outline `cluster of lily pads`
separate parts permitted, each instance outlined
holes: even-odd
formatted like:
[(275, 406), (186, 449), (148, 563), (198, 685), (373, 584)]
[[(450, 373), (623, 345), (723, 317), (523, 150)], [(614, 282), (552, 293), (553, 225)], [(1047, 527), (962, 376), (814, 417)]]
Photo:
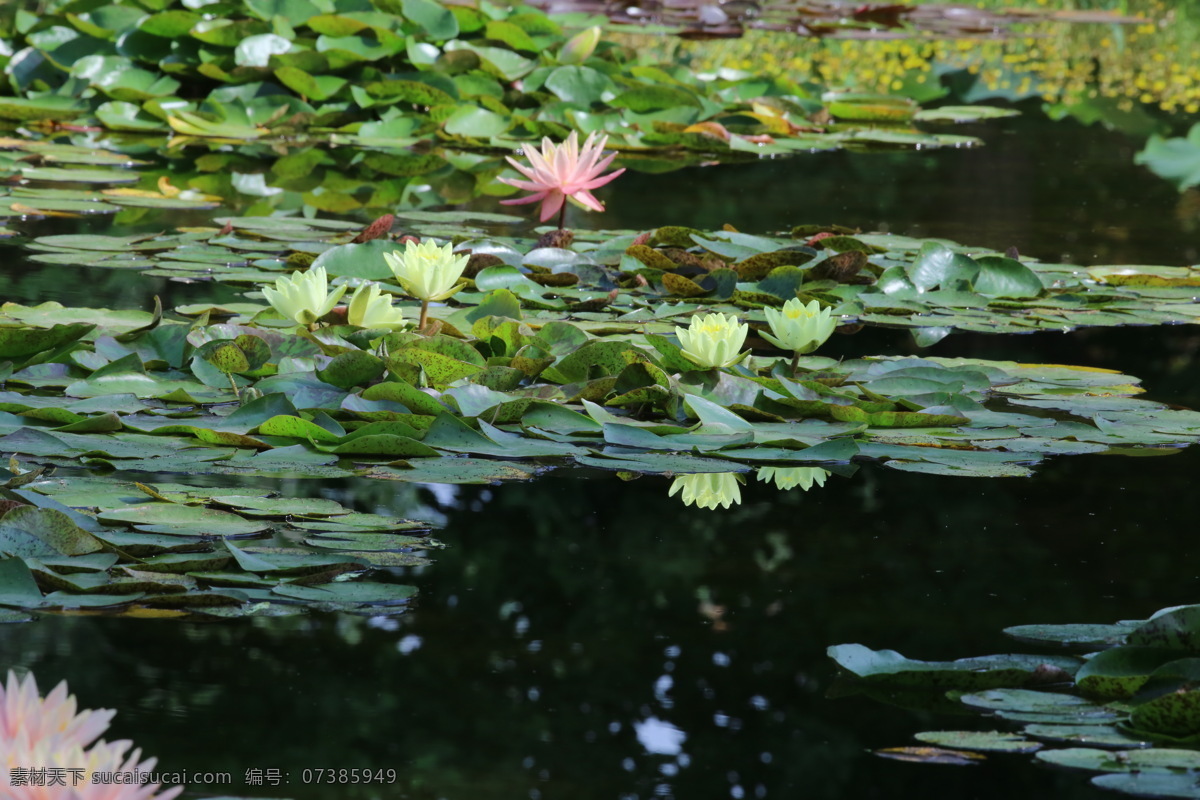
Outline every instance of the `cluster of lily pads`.
[[(670, 302), (650, 286), (643, 272), (620, 269), (635, 258), (620, 250), (539, 248), (507, 264), (508, 251), (483, 239), (463, 242), (457, 255), (429, 241), (399, 249), (385, 237), (360, 244), (322, 245), (319, 257), (277, 259), (281, 242), (341, 229), (341, 225), (281, 219), (230, 220), (223, 231), (118, 239), (80, 234), (51, 239), (55, 258), (97, 257), (96, 246), (120, 246), (124, 259), (161, 248), (201, 255), (206, 272), (235, 252), (254, 266), (233, 268), (237, 280), (260, 280), (307, 260), (306, 266), (266, 290), (277, 308), (257, 302), (181, 306), (175, 319), (159, 313), (9, 304), (0, 307), (0, 358), (7, 391), (0, 393), (0, 450), (49, 463), (165, 473), (193, 471), (198, 463), (214, 473), (368, 477), (412, 481), (480, 481), (528, 477), (546, 466), (570, 465), (651, 474), (740, 473), (756, 466), (787, 468), (870, 458), (900, 469), (963, 475), (1024, 475), (1047, 454), (1092, 453), (1134, 446), (1170, 453), (1200, 436), (1200, 414), (1134, 398), (1137, 380), (1107, 370), (957, 359), (879, 358), (841, 361), (810, 354), (836, 324), (859, 319), (802, 296), (804, 270), (788, 265), (772, 269), (752, 290), (739, 289), (738, 269), (807, 253), (796, 249), (747, 254), (744, 234), (691, 235), (696, 257), (718, 260), (734, 303)], [(327, 279), (378, 284), (357, 289), (349, 308), (334, 306), (346, 288), (317, 285)], [(452, 291), (455, 308), (440, 306), (422, 321), (413, 302), (391, 299), (408, 294), (422, 306)], [(941, 245), (948, 265), (980, 263)], [(930, 260), (928, 251), (906, 267), (919, 280)], [(640, 235), (647, 241), (683, 235), (678, 228)], [(450, 266), (473, 271), (472, 279), (437, 274)], [(747, 355), (745, 341), (763, 355)]]
[(92, 610), (137, 617), (286, 615), (312, 609), (376, 615), (401, 614), (417, 588), (387, 580), (385, 568), (427, 563), (415, 552), (443, 546), (429, 536), (427, 523), (353, 511), (330, 499), (282, 498), (247, 489), (200, 488), (169, 483), (145, 484), (78, 475), (63, 479), (47, 478), (42, 467), (25, 472), (14, 458), (0, 475), (6, 482), (0, 490), (0, 622), (29, 621), (31, 613)]
[(1200, 650), (1200, 606), (1191, 605), (1162, 609), (1147, 620), (1126, 620), (1111, 624), (1021, 625), (1004, 632), (1023, 642), (1083, 653), (1077, 656), (998, 655), (943, 662), (912, 661), (892, 651), (873, 651), (860, 645), (837, 645), (828, 651), (844, 674), (841, 688), (845, 693), (864, 692), (871, 696), (908, 707), (983, 713), (1001, 730), (928, 731), (915, 737), (929, 747), (900, 747), (879, 751), (880, 756), (946, 763), (978, 763), (986, 753), (1034, 753), (1037, 760), (1055, 766), (1100, 773), (1091, 780), (1097, 786), (1139, 796), (1200, 798), (1196, 776), (1200, 766), (1200, 694), (1197, 667)]
[[(712, 152), (791, 152), (863, 142), (934, 145), (970, 143), (968, 138), (921, 133), (908, 127), (920, 110), (912, 101), (870, 95), (824, 96), (820, 87), (742, 73), (700, 76), (683, 66), (642, 63), (635, 49), (601, 39), (606, 19), (580, 14), (553, 18), (530, 6), (443, 5), (433, 0), (404, 0), (398, 3), (236, 0), (214, 4), (175, 0), (145, 4), (119, 0), (103, 5), (54, 2), (41, 14), (17, 8), (11, 21), (12, 56), (0, 56), (14, 96), (0, 98), (0, 118), (81, 126), (99, 124), (110, 130), (244, 141), (305, 134), (340, 142), (395, 148), (433, 140), (465, 147), (518, 147), (522, 141), (548, 136), (562, 141), (570, 130), (608, 132), (623, 149), (683, 148)], [(900, 124), (879, 131), (876, 122)]]

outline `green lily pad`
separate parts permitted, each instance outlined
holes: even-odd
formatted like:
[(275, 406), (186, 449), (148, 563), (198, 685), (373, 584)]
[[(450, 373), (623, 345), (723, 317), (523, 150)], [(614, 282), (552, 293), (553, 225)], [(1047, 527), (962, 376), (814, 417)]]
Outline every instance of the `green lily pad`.
[(171, 535), (208, 536), (218, 537), (247, 536), (268, 530), (270, 526), (265, 522), (247, 520), (235, 514), (212, 509), (168, 503), (149, 503), (140, 505), (104, 511), (97, 516), (101, 521), (123, 523), (135, 526), (139, 531)]
[(995, 731), (931, 731), (916, 734), (915, 738), (924, 743), (954, 748), (986, 752), (1031, 753), (1041, 749), (1043, 744), (1025, 739), (1018, 734)]

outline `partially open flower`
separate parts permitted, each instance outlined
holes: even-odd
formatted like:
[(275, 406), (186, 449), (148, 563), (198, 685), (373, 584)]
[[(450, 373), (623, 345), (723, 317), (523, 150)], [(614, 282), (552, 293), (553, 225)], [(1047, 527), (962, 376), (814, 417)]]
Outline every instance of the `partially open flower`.
[(716, 509), (719, 505), (727, 509), (732, 505), (741, 503), (739, 479), (736, 473), (705, 473), (677, 476), (669, 489), (669, 497), (681, 492), (681, 498), (686, 505), (694, 505), (707, 509)]
[(764, 312), (772, 333), (762, 333), (763, 338), (779, 348), (801, 354), (812, 352), (827, 340), (837, 325), (837, 321), (831, 317), (831, 309), (827, 308), (822, 309), (815, 299), (804, 305), (799, 298), (793, 298), (785, 303), (782, 309), (766, 308)]
[(742, 360), (749, 352), (740, 352), (748, 333), (748, 325), (739, 322), (736, 316), (716, 313), (699, 316), (693, 316), (688, 328), (676, 327), (675, 332), (681, 344), (683, 356), (700, 367), (711, 368), (732, 366)]
[(777, 488), (781, 490), (789, 490), (798, 486), (804, 491), (808, 491), (814, 484), (822, 488), (830, 473), (826, 470), (815, 467), (803, 467), (787, 468), (767, 467), (758, 469), (757, 476), (759, 481), (768, 481), (773, 480)]
[(347, 321), (351, 324), (359, 327), (380, 329), (397, 328), (405, 324), (401, 309), (393, 307), (390, 295), (382, 295), (379, 285), (374, 282), (360, 285), (353, 294), (348, 308)]
[(325, 267), (318, 267), (287, 277), (282, 277), (276, 280), (275, 288), (265, 287), (261, 290), (268, 301), (279, 313), (303, 325), (311, 325), (319, 319), (329, 313), (341, 298), (347, 287), (343, 285), (329, 293)]
[(384, 254), (384, 258), (397, 280), (409, 295), (424, 302), (445, 300), (457, 292), (461, 287), (456, 285), (469, 260), (469, 255), (455, 256), (451, 244), (440, 246), (431, 240), (418, 244), (411, 240), (406, 243), (405, 250)]

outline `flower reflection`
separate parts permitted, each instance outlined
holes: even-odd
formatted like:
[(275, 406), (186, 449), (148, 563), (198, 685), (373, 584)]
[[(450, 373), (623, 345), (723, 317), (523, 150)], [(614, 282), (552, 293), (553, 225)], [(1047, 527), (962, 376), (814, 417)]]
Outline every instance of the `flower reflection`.
[(830, 473), (826, 470), (814, 467), (805, 467), (783, 468), (768, 467), (758, 469), (757, 476), (759, 481), (773, 481), (779, 490), (789, 490), (797, 486), (806, 492), (815, 484), (819, 487), (823, 487)]
[(686, 505), (693, 505), (707, 509), (716, 509), (719, 505), (727, 509), (732, 505), (741, 503), (739, 476), (735, 473), (703, 473), (676, 477), (669, 491), (669, 497), (681, 492), (681, 498)]

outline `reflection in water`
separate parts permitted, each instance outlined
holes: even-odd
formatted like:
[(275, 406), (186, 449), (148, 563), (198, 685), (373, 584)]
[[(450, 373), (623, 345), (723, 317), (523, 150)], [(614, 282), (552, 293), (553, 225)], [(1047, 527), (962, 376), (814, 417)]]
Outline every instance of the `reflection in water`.
[[(1082, 778), (1037, 770), (1023, 761), (986, 765), (970, 776), (874, 759), (867, 751), (907, 741), (915, 730), (963, 724), (954, 718), (920, 719), (862, 698), (828, 701), (833, 669), (824, 648), (849, 640), (930, 660), (1010, 647), (1000, 629), (1017, 623), (1124, 619), (1195, 598), (1196, 573), (1176, 530), (1187, 523), (1187, 504), (1164, 507), (1162, 523), (1148, 524), (1144, 510), (1158, 498), (1189, 492), (1200, 452), (1158, 458), (1078, 457), (1049, 462), (1034, 479), (985, 481), (904, 473), (865, 464), (853, 481), (828, 481), (820, 492), (783, 491), (755, 479), (741, 487), (742, 503), (716, 514), (667, 499), (663, 481), (564, 480), (552, 473), (539, 482), (457, 487), (434, 565), (396, 576), (422, 589), (411, 613), (389, 620), (327, 615), (200, 624), (64, 616), (2, 629), (0, 664), (32, 668), (45, 682), (68, 678), (84, 704), (118, 708), (122, 734), (148, 746), (171, 769), (232, 771), (235, 787), (190, 787), (198, 793), (325, 800), (330, 788), (299, 783), (300, 769), (317, 765), (399, 770), (396, 785), (347, 787), (338, 798), (409, 799), (559, 797), (606, 800), (622, 797), (723, 797), (739, 784), (749, 797), (841, 798), (872, 797), (885, 785), (899, 797), (1097, 797)], [(686, 758), (647, 752), (633, 724), (653, 717), (686, 733)], [(246, 786), (244, 770), (273, 767), (293, 772), (288, 787)], [(378, 510), (406, 516), (428, 498), (422, 489)], [(357, 481), (368, 509), (385, 498), (366, 481)]]
[(804, 491), (808, 491), (815, 483), (819, 487), (823, 487), (830, 471), (815, 467), (805, 467), (783, 468), (767, 467), (758, 469), (757, 476), (759, 481), (773, 481), (780, 490), (789, 490), (798, 486)]
[[(720, 507), (727, 509), (742, 502), (741, 486), (745, 481), (744, 476), (734, 473), (701, 473), (675, 477), (667, 496), (679, 495), (685, 505), (694, 505), (699, 508), (714, 510)], [(757, 469), (757, 479), (761, 482), (772, 482), (780, 490), (786, 491), (798, 487), (807, 492), (814, 484), (822, 488), (831, 472), (817, 467), (762, 467)]]
[(685, 505), (693, 505), (705, 509), (728, 508), (732, 505), (741, 503), (741, 492), (740, 488), (741, 476), (735, 473), (701, 473), (675, 477), (667, 496), (673, 496), (679, 493)]
[(678, 756), (683, 753), (683, 744), (687, 737), (685, 733), (673, 724), (653, 716), (633, 724), (638, 741), (650, 754)]

